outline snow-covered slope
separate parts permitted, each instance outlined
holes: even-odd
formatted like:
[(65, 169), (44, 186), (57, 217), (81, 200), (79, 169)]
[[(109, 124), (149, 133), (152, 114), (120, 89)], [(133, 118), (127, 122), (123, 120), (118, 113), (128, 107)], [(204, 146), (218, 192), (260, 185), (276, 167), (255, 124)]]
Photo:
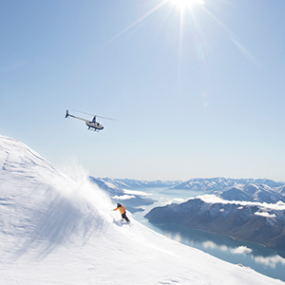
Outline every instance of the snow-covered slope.
[(257, 273), (250, 269), (224, 262), (201, 252), (168, 239), (150, 230), (132, 219), (130, 225), (121, 223), (119, 213), (111, 211), (114, 206), (104, 192), (90, 183), (86, 174), (82, 171), (77, 171), (76, 179), (72, 180), (58, 171), (50, 164), (23, 144), (6, 137), (0, 135), (0, 276), (0, 284), (38, 284), (66, 284), (70, 285), (107, 284), (265, 284), (284, 284), (283, 282), (266, 277)]

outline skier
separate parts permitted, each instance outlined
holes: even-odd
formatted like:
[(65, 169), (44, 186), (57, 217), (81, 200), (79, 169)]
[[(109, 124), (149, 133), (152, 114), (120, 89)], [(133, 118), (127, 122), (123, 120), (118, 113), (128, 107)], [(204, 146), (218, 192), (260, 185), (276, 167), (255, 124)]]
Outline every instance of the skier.
[(123, 219), (125, 219), (128, 223), (129, 221), (129, 220), (127, 216), (126, 215), (126, 210), (124, 206), (123, 206), (119, 203), (117, 203), (117, 208), (112, 211), (114, 211), (119, 210), (121, 214)]

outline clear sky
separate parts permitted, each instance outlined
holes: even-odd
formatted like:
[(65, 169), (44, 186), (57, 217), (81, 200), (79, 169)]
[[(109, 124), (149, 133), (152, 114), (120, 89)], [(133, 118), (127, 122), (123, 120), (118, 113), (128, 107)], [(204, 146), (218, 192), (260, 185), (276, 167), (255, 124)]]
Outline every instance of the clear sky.
[[(0, 133), (25, 143), (57, 167), (77, 161), (95, 177), (128, 178), (151, 180), (186, 180), (199, 177), (266, 178), (285, 181), (285, 0), (206, 0), (202, 1), (124, 0), (54, 0), (45, 1), (30, 0), (0, 0)], [(116, 119), (116, 121), (100, 120), (106, 129), (98, 133), (88, 131), (84, 122), (70, 118), (64, 119), (66, 108), (72, 114), (91, 120), (93, 116), (77, 113), (73, 109)]]

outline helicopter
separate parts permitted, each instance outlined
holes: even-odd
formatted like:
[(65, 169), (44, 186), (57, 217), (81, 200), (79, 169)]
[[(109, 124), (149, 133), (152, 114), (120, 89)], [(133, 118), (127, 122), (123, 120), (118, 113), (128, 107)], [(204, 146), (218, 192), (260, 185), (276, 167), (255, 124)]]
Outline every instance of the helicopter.
[[(92, 115), (93, 117), (92, 121), (87, 120), (70, 114), (68, 110), (66, 110), (66, 113), (65, 118), (70, 117), (84, 121), (85, 121), (86, 125), (88, 126), (88, 130), (93, 130), (98, 132), (104, 129), (104, 126), (100, 123), (95, 121), (97, 117), (110, 120), (114, 120), (112, 119), (103, 117), (95, 115)], [(77, 111), (86, 114), (91, 115), (91, 114), (79, 111)]]

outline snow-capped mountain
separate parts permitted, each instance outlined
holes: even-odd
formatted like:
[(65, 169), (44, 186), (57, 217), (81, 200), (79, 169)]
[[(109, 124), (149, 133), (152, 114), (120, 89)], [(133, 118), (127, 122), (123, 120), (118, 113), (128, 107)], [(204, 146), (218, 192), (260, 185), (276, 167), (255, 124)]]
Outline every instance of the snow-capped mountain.
[[(176, 224), (198, 229), (217, 234), (229, 236), (238, 240), (258, 243), (268, 247), (285, 250), (285, 203), (277, 199), (279, 193), (271, 193), (270, 189), (265, 190), (260, 186), (250, 185), (248, 186), (242, 186), (239, 188), (233, 187), (218, 196), (214, 195), (205, 195), (194, 198), (180, 204), (172, 204), (152, 209), (145, 217), (152, 223), (159, 224)], [(276, 203), (268, 203), (267, 200), (274, 201), (279, 201)]]
[(95, 183), (100, 189), (105, 191), (111, 195), (124, 195), (125, 193), (123, 189), (125, 188), (120, 187), (109, 181), (105, 181), (105, 180), (99, 178), (95, 178), (91, 176), (89, 178), (91, 182)]
[(151, 188), (169, 188), (182, 183), (183, 182), (179, 180), (171, 181), (164, 181), (160, 180), (150, 181), (139, 180), (131, 179), (118, 179), (102, 178), (98, 178), (96, 179), (110, 183), (115, 186), (121, 189), (132, 189)]
[(173, 189), (187, 189), (195, 191), (199, 191), (203, 192), (212, 193), (218, 191), (222, 191), (230, 187), (235, 187), (239, 185), (257, 184), (261, 184), (266, 185), (270, 187), (279, 187), (284, 186), (284, 183), (278, 182), (272, 181), (274, 180), (264, 179), (236, 179), (217, 177), (219, 178), (211, 178), (207, 179), (201, 178), (197, 178), (191, 179), (178, 185), (171, 187)]
[(282, 282), (262, 275), (250, 269), (231, 264), (217, 259), (197, 250), (175, 242), (150, 230), (137, 222), (128, 214), (131, 219), (131, 224), (122, 223), (118, 212), (111, 211), (115, 206), (104, 192), (90, 182), (86, 174), (80, 168), (71, 175), (72, 179), (57, 170), (40, 156), (23, 144), (7, 137), (0, 135), (0, 279), (0, 283), (12, 285), (17, 284), (64, 284), (72, 285), (85, 284), (206, 284), (285, 284)]
[(281, 188), (272, 188), (266, 185), (262, 184), (258, 185), (253, 184), (249, 184), (247, 185), (241, 185), (233, 187), (231, 187), (227, 189), (220, 194), (218, 196), (226, 200), (233, 201), (233, 200), (240, 201), (250, 201), (270, 203), (278, 203), (276, 202), (281, 201), (285, 202), (285, 192), (283, 195)]
[(187, 189), (197, 191), (213, 192), (227, 187), (230, 186), (234, 185), (232, 181), (228, 179), (224, 178), (212, 178), (208, 179), (198, 178), (194, 178), (173, 187), (171, 188), (174, 189)]

